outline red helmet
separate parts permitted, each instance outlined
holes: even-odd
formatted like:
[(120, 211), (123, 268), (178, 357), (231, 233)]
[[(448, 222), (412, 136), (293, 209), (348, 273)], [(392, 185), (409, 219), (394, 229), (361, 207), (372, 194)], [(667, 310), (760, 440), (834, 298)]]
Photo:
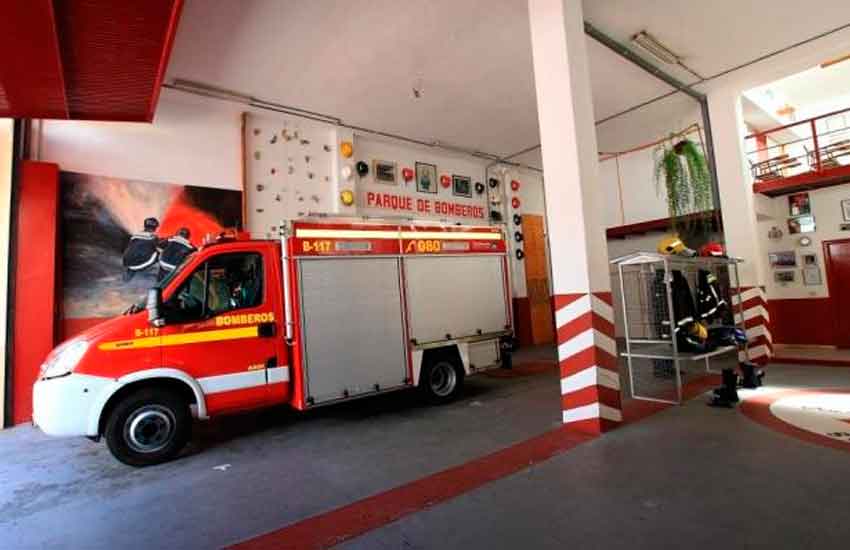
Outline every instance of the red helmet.
[(699, 255), (705, 257), (722, 257), (727, 256), (723, 245), (717, 242), (709, 242), (700, 248)]

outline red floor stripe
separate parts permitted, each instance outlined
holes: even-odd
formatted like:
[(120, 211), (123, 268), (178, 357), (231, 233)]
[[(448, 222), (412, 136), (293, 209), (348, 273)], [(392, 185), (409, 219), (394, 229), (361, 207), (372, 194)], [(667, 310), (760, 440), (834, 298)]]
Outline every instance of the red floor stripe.
[[(281, 550), (292, 549), (315, 550), (329, 548), (409, 515), (434, 506), (460, 495), (554, 457), (596, 437), (576, 432), (565, 426), (482, 457), (315, 516), (310, 517), (284, 527), (230, 546), (228, 550)], [(671, 407), (660, 403), (629, 400), (624, 412), (624, 423), (637, 421)], [(709, 376), (685, 385), (683, 389), (683, 399), (690, 399), (719, 384), (719, 376)]]
[(837, 359), (818, 359), (812, 358), (786, 357), (775, 356), (771, 359), (771, 363), (801, 364), (802, 365), (812, 365), (830, 367), (850, 367), (850, 361)]
[(485, 456), (398, 487), (366, 498), (328, 512), (305, 519), (285, 527), (231, 546), (231, 550), (272, 550), (295, 549), (305, 550), (328, 548), (411, 514), (433, 506), (459, 495), (553, 457), (593, 438), (593, 436), (579, 434), (560, 428)]

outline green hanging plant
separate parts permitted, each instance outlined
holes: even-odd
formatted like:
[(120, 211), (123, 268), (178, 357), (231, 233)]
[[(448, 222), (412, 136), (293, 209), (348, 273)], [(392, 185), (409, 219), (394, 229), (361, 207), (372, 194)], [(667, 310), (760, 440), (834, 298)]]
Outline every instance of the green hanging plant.
[(655, 179), (657, 192), (664, 188), (673, 229), (694, 229), (694, 224), (702, 224), (707, 221), (704, 217), (688, 215), (713, 210), (712, 181), (705, 157), (699, 145), (688, 139), (683, 139), (673, 144), (672, 139), (666, 141), (656, 149)]

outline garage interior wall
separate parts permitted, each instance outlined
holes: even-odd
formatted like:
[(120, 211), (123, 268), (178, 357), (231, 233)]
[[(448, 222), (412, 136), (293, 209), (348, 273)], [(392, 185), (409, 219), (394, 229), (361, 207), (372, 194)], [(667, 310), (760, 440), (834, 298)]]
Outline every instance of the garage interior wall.
[[(0, 332), (3, 336), (0, 340), (0, 403), (5, 403), (6, 370), (7, 330), (9, 255), (10, 222), (11, 218), (11, 202), (14, 126), (14, 120), (6, 118), (0, 118)], [(5, 407), (0, 407), (0, 427), (5, 426)]]
[[(39, 159), (57, 163), (61, 170), (128, 179), (242, 190), (242, 150), (241, 135), (243, 106), (165, 89), (162, 94), (154, 124), (48, 121), (41, 123), (38, 139)], [(400, 170), (403, 165), (412, 167), (417, 160), (437, 164), (440, 172), (455, 170), (477, 181), (493, 176), (504, 180), (506, 197), (501, 209), (507, 222), (515, 213), (545, 216), (543, 196), (543, 175), (540, 171), (507, 165), (496, 165), (471, 156), (355, 133), (355, 159), (396, 161)], [(669, 215), (664, 197), (655, 188), (653, 150), (647, 150), (621, 156), (619, 174), (614, 159), (600, 164), (601, 185), (605, 188), (605, 224), (607, 228), (665, 218)], [(643, 109), (597, 126), (601, 150), (606, 151), (625, 151), (662, 138), (700, 120), (698, 106), (690, 98), (678, 94)], [(608, 241), (610, 258), (639, 250), (654, 249), (660, 233)], [(523, 262), (516, 260), (515, 252), (523, 246), (512, 239), (511, 250), (512, 281), (515, 300), (527, 299), (526, 281)], [(517, 159), (521, 163), (536, 167), (541, 164), (538, 150)], [(286, 116), (249, 109), (249, 116), (281, 120)], [(514, 193), (508, 186), (513, 179), (520, 181), (520, 189)], [(516, 195), (521, 205), (514, 210), (509, 202)], [(358, 213), (379, 214), (375, 210), (359, 208)], [(515, 303), (515, 309), (526, 311), (522, 304)], [(517, 324), (529, 321), (518, 316)]]

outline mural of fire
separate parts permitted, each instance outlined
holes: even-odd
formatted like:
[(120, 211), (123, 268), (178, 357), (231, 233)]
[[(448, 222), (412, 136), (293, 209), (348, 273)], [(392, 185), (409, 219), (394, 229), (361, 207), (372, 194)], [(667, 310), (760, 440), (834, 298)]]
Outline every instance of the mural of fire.
[(189, 240), (198, 247), (206, 235), (215, 234), (227, 228), (242, 227), (241, 212), (242, 193), (237, 191), (138, 181), (67, 172), (60, 174), (62, 224), (61, 229), (62, 254), (61, 337), (67, 338), (106, 319), (120, 314), (133, 303), (138, 303), (157, 279), (158, 264), (136, 273), (128, 280), (122, 258), (133, 234), (141, 232), (146, 218), (155, 218), (159, 224), (155, 232), (157, 238), (163, 240), (173, 236), (183, 227), (189, 230)]

